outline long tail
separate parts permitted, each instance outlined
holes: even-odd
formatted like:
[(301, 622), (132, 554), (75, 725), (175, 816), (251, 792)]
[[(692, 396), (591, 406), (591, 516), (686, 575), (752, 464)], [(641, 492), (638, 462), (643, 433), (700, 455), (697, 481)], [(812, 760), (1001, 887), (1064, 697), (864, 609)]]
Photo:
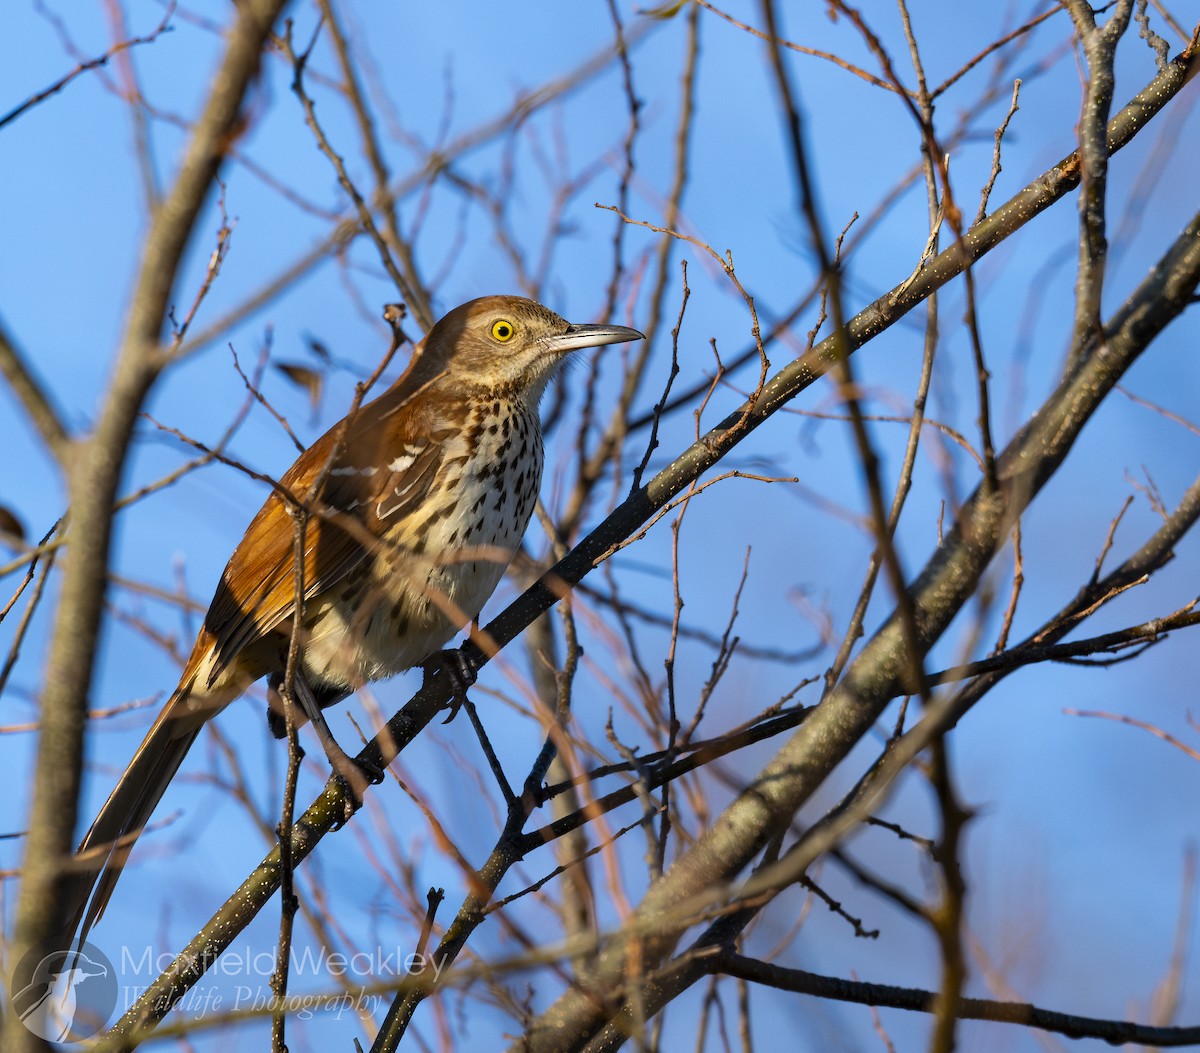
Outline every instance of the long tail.
[(182, 684), (163, 708), (78, 847), (62, 915), (70, 927), (66, 947), (75, 933), (80, 944), (104, 911), (131, 850), (205, 723), (220, 706), (195, 707)]

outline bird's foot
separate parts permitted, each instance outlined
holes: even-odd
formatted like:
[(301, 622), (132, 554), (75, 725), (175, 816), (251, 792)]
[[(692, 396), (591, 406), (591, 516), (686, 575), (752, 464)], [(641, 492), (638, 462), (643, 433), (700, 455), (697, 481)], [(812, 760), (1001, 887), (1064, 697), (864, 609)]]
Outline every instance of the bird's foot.
[[(315, 690), (302, 673), (298, 673), (294, 678), (294, 692), (299, 705), (293, 708), (307, 718), (318, 738), (330, 764), (332, 776), (343, 788), (344, 815), (337, 826), (343, 826), (361, 806), (366, 787), (382, 782), (385, 770), (371, 762), (361, 761), (348, 755), (337, 742), (324, 716), (323, 709), (347, 696), (349, 692), (341, 685), (322, 685)], [(282, 682), (282, 676), (275, 685), (277, 691)]]
[(444, 723), (449, 723), (457, 714), (467, 698), (467, 691), (476, 681), (480, 665), (479, 661), (474, 652), (465, 647), (441, 650), (421, 664), (426, 677), (434, 675), (445, 675), (449, 680), (451, 695), (448, 705), (449, 712)]
[(380, 784), (384, 779), (385, 770), (376, 764), (350, 757), (331, 737), (328, 743), (322, 742), (331, 767), (331, 776), (343, 789), (343, 814), (335, 829), (340, 829), (362, 806), (367, 786)]

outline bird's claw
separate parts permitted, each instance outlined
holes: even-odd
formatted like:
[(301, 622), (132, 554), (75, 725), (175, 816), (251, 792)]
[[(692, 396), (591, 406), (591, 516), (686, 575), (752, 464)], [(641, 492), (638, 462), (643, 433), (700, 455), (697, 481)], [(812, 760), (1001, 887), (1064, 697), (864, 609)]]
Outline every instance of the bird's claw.
[[(362, 791), (365, 784), (342, 772), (334, 771), (330, 777), (330, 783), (341, 803), (341, 816), (334, 818), (333, 831), (341, 830), (362, 806), (364, 800)], [(342, 792), (337, 794), (337, 788)]]
[(447, 707), (450, 711), (443, 723), (448, 723), (453, 720), (467, 699), (467, 691), (477, 680), (479, 665), (477, 661), (464, 647), (439, 651), (424, 662), (423, 667), (426, 676), (440, 674), (445, 675), (449, 680), (451, 695)]
[(385, 775), (385, 769), (374, 763), (353, 758), (343, 752), (340, 757), (330, 756), (331, 768), (331, 777), (342, 789), (343, 815), (334, 828), (340, 830), (362, 806), (367, 786), (381, 784)]

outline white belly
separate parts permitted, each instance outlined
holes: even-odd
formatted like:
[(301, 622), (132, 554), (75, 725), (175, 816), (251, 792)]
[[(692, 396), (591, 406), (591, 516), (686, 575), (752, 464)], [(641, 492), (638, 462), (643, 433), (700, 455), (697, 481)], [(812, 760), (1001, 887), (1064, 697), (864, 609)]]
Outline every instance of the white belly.
[[(424, 545), (398, 546), (374, 562), (370, 598), (353, 613), (329, 600), (313, 613), (312, 632), (304, 651), (304, 667), (318, 679), (351, 687), (397, 674), (428, 659), (477, 616), (497, 586), (522, 539), (536, 501), (542, 468), (541, 437), (535, 416), (521, 421), (521, 440), (529, 456), (512, 457), (514, 442), (500, 434), (482, 436), (480, 455), (463, 464), (461, 477), (449, 476), (442, 488), (431, 493), (422, 506), (441, 512), (426, 532)], [(447, 461), (460, 451), (447, 450)]]

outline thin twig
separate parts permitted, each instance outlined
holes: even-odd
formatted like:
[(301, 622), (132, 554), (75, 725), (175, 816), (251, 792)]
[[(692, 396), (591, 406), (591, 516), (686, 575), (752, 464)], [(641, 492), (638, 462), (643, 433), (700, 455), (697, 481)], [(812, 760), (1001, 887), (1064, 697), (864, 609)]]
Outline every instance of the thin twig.
[(175, 1), (171, 0), (158, 26), (148, 34), (119, 42), (98, 57), (83, 61), (73, 70), (0, 117), (0, 129), (15, 120), (30, 109), (61, 91), (83, 73), (105, 66), (115, 56), (133, 47), (153, 42), (161, 35), (171, 30), (170, 22), (175, 13)]

